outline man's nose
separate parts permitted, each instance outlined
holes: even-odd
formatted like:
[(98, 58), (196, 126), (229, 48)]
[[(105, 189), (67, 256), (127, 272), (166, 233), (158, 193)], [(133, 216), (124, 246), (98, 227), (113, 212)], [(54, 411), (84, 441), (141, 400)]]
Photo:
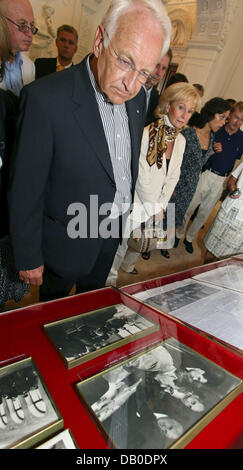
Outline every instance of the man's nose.
[(32, 30), (29, 28), (28, 31), (25, 32), (25, 36), (26, 35), (32, 38), (33, 36)]
[(127, 72), (124, 78), (124, 82), (128, 91), (132, 91), (135, 88), (139, 86), (137, 85), (141, 85), (139, 82), (138, 78), (139, 72), (135, 70), (130, 70), (132, 71)]

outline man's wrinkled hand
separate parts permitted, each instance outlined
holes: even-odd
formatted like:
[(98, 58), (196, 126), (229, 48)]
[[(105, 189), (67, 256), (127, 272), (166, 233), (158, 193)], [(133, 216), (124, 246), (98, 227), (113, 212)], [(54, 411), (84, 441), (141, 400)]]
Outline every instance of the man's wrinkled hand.
[(44, 265), (41, 266), (32, 270), (28, 270), (24, 271), (25, 270), (19, 271), (19, 275), (20, 279), (21, 280), (26, 284), (35, 285), (40, 286), (41, 285), (43, 281), (43, 277)]

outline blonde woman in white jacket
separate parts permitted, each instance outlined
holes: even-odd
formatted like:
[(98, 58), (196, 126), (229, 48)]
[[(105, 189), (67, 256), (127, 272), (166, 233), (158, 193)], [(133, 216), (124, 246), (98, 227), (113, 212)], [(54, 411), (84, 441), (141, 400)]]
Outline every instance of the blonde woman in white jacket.
[[(133, 211), (128, 218), (125, 231), (126, 237), (129, 237), (131, 231), (141, 226), (141, 223), (151, 220), (159, 220), (163, 219), (169, 201), (180, 176), (180, 169), (183, 157), (185, 146), (185, 138), (179, 132), (184, 128), (196, 109), (200, 101), (200, 97), (194, 86), (184, 82), (174, 84), (167, 88), (160, 98), (156, 113), (157, 120), (145, 128), (142, 141), (139, 163), (139, 171), (136, 186)], [(118, 249), (109, 275), (107, 279), (107, 285), (115, 285), (118, 271), (120, 267), (125, 271), (129, 273), (137, 274), (135, 267), (139, 253), (127, 247), (127, 240), (129, 238), (124, 238), (122, 243)]]

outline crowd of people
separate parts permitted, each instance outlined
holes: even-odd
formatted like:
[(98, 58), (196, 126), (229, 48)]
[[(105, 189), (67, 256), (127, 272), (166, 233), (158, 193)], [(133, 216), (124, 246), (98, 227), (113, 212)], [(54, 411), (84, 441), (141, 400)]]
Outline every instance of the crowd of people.
[[(171, 75), (164, 90), (159, 94), (157, 88), (167, 71), (172, 60), (172, 52), (170, 48), (171, 24), (166, 9), (160, 0), (113, 0), (95, 32), (92, 51), (80, 64), (74, 65), (73, 59), (78, 47), (78, 33), (72, 25), (58, 26), (56, 37), (57, 58), (37, 58), (33, 64), (27, 54), (38, 29), (35, 24), (33, 11), (29, 0), (0, 0), (0, 235), (1, 241), (7, 239), (12, 252), (14, 268), (23, 286), (39, 285), (40, 301), (50, 300), (68, 295), (75, 284), (77, 293), (100, 288), (108, 284), (116, 285), (118, 268), (137, 274), (135, 266), (140, 251), (144, 259), (149, 259), (150, 252), (128, 248), (135, 228), (143, 228), (148, 223), (153, 226), (162, 221), (166, 233), (169, 223), (169, 205), (175, 204), (174, 230), (176, 236), (172, 244), (161, 245), (161, 256), (170, 259), (169, 248), (178, 246), (182, 236), (188, 254), (193, 252), (192, 241), (221, 196), (228, 177), (230, 190), (204, 243), (211, 256), (221, 257), (243, 252), (242, 177), (242, 164), (232, 173), (236, 160), (241, 158), (243, 151), (243, 134), (240, 128), (243, 122), (243, 103), (213, 97), (202, 106), (203, 86), (197, 83), (191, 84), (185, 75), (178, 73)], [(0, 246), (0, 282), (3, 275), (2, 254)], [(0, 305), (8, 297), (0, 288)], [(194, 213), (194, 219), (186, 233), (188, 222)]]

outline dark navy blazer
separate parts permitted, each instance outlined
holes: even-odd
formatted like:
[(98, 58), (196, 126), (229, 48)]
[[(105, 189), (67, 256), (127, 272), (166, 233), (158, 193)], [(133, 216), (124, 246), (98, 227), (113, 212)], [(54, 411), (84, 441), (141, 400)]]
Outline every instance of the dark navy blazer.
[[(94, 91), (87, 72), (86, 59), (80, 63), (67, 70), (44, 77), (24, 87), (21, 95), (20, 112), (9, 196), (10, 224), (16, 267), (20, 270), (34, 269), (46, 263), (59, 276), (76, 278), (85, 275), (92, 270), (100, 251), (101, 239), (84, 238), (70, 239), (67, 233), (67, 224), (74, 217), (67, 214), (69, 205), (75, 203), (83, 203), (89, 215), (90, 195), (98, 195), (98, 210), (103, 203), (113, 202), (116, 190), (111, 160)], [(137, 176), (141, 141), (145, 117), (145, 106), (144, 93), (140, 92), (135, 98), (126, 103), (131, 139), (132, 155), (131, 159), (132, 189), (133, 195)], [(105, 217), (100, 215), (99, 222)]]

